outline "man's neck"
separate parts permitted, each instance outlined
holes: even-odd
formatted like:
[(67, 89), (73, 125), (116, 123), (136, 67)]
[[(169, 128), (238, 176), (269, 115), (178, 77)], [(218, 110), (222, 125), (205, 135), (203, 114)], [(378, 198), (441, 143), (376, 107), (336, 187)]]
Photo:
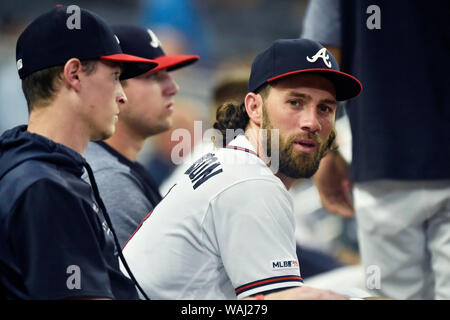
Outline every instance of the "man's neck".
[(41, 135), (53, 141), (64, 145), (76, 151), (80, 154), (83, 154), (87, 146), (90, 139), (88, 134), (84, 128), (82, 123), (76, 119), (66, 110), (60, 106), (55, 104), (44, 107), (36, 108), (30, 115), (27, 131)]
[(130, 161), (135, 162), (138, 154), (142, 148), (145, 141), (145, 138), (140, 137), (134, 134), (132, 130), (128, 130), (122, 126), (118, 123), (116, 126), (116, 130), (112, 137), (104, 141)]
[(245, 134), (246, 137), (257, 151), (257, 154), (266, 164), (282, 182), (285, 186), (288, 191), (292, 186), (295, 183), (296, 179), (287, 176), (283, 174), (271, 167), (270, 163), (270, 159), (266, 157), (264, 150), (261, 144), (262, 142), (260, 138), (260, 133), (259, 128), (254, 128), (250, 127), (246, 129)]
[(278, 171), (275, 175), (276, 176), (282, 181), (288, 191), (291, 188), (298, 179), (295, 179), (287, 176), (283, 174)]

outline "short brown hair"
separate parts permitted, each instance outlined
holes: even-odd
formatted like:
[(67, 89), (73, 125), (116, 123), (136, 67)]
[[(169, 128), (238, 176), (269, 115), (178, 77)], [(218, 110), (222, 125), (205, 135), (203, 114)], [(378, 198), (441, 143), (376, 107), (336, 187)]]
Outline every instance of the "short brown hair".
[[(22, 89), (26, 99), (29, 113), (30, 113), (37, 104), (44, 106), (48, 105), (52, 100), (55, 93), (59, 88), (61, 77), (64, 67), (60, 65), (35, 72), (31, 74), (22, 80)], [(87, 73), (89, 75), (95, 72), (98, 60), (87, 60), (81, 62), (83, 72)]]

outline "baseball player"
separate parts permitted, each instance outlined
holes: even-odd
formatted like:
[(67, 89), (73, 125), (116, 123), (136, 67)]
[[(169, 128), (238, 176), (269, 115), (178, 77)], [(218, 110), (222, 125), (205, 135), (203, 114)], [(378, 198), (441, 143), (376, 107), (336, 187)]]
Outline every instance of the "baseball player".
[[(127, 100), (120, 83), (120, 78), (125, 79), (144, 73), (157, 66), (157, 62), (123, 53), (113, 32), (105, 21), (92, 12), (76, 7), (58, 6), (35, 19), (22, 33), (17, 42), (17, 67), (30, 113), (28, 125), (19, 126), (5, 132), (0, 138), (0, 280), (1, 295), (8, 299), (138, 299), (135, 284), (120, 271), (118, 257), (123, 259), (114, 230), (100, 196), (90, 167), (81, 155), (90, 140), (104, 139), (112, 135), (120, 108)], [(85, 169), (88, 173), (91, 186), (80, 178)], [(80, 24), (73, 23), (72, 19), (79, 19)]]
[[(197, 61), (199, 57), (195, 55), (165, 55), (160, 42), (154, 33), (149, 29), (131, 25), (113, 25), (112, 29), (120, 42), (121, 49), (125, 53), (158, 61), (158, 67), (144, 74), (134, 78), (122, 81), (127, 100), (122, 107), (114, 135), (105, 141), (93, 142), (89, 144), (84, 156), (92, 167), (101, 194), (116, 230), (121, 247), (125, 243), (142, 220), (159, 202), (162, 198), (157, 185), (145, 168), (136, 161), (137, 156), (147, 138), (171, 128), (174, 103), (173, 99), (179, 90), (178, 86), (169, 73), (174, 70), (187, 66)], [(88, 181), (88, 175), (83, 176)]]
[[(224, 104), (218, 111), (214, 127), (220, 131), (228, 144), (195, 160), (167, 195), (141, 225), (124, 249), (124, 253), (144, 290), (152, 299), (229, 299), (253, 297), (257, 299), (269, 298), (288, 299), (340, 299), (344, 297), (335, 293), (302, 286), (302, 279), (296, 253), (292, 199), (287, 191), (297, 178), (310, 177), (317, 169), (321, 158), (333, 146), (334, 134), (333, 128), (337, 102), (358, 96), (362, 88), (360, 82), (350, 75), (340, 72), (333, 56), (318, 43), (304, 39), (276, 41), (256, 57), (252, 65), (247, 94), (242, 105)], [(227, 137), (231, 130), (238, 134), (234, 139)]]

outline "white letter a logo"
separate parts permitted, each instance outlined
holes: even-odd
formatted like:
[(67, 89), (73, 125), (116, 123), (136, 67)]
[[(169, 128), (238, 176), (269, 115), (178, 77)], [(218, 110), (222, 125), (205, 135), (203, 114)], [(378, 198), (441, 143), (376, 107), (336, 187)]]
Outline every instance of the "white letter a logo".
[(320, 57), (328, 68), (331, 68), (332, 66), (331, 62), (329, 60), (329, 56), (327, 53), (327, 52), (326, 48), (323, 48), (319, 50), (312, 58), (306, 57), (307, 61), (311, 62), (312, 63), (316, 62)]

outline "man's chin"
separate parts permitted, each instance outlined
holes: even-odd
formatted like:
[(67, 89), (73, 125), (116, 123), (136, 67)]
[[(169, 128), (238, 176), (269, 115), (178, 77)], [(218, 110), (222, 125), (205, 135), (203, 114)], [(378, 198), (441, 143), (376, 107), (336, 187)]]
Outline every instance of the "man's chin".
[(106, 140), (110, 138), (114, 134), (115, 130), (115, 126), (114, 126), (108, 130), (103, 131), (99, 132), (97, 132), (95, 136), (91, 137), (91, 141), (97, 141)]
[(171, 129), (171, 125), (167, 124), (161, 124), (163, 125), (148, 127), (145, 131), (144, 136), (148, 138), (149, 137), (166, 132), (170, 130)]
[(318, 168), (313, 168), (309, 169), (293, 170), (289, 169), (289, 170), (284, 169), (280, 169), (280, 172), (284, 174), (284, 175), (294, 179), (299, 179), (303, 178), (304, 179), (308, 179), (310, 178), (316, 173), (317, 169)]
[(308, 154), (302, 153), (296, 157), (296, 161), (292, 161), (288, 164), (280, 163), (280, 167), (279, 171), (285, 175), (292, 178), (296, 179), (305, 178), (311, 178), (315, 174), (319, 167), (320, 160), (317, 160), (317, 154)]

